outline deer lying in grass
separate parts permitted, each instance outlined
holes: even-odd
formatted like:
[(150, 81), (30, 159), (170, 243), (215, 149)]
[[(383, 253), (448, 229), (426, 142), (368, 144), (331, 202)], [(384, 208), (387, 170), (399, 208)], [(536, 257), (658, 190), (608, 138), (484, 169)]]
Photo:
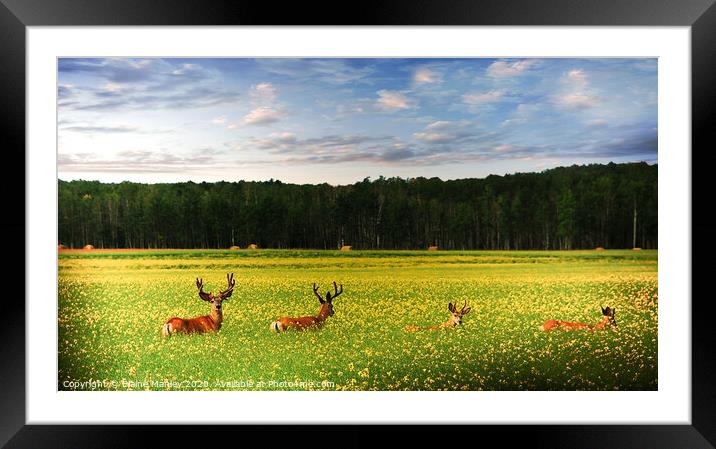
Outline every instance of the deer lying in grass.
[(318, 288), (314, 282), (313, 287), (313, 293), (317, 296), (320, 303), (320, 307), (317, 316), (307, 316), (294, 318), (290, 317), (282, 317), (271, 323), (270, 329), (276, 332), (282, 332), (288, 329), (304, 330), (304, 329), (320, 327), (328, 317), (334, 314), (332, 301), (343, 292), (343, 286), (340, 284), (340, 292), (335, 281), (333, 282), (334, 290), (333, 296), (330, 291), (325, 294), (325, 301), (318, 292)]
[(594, 325), (590, 325), (585, 323), (575, 322), (567, 322), (559, 320), (546, 320), (539, 328), (539, 330), (546, 331), (557, 328), (560, 328), (568, 330), (579, 330), (588, 329), (594, 331), (612, 325), (618, 328), (615, 318), (615, 308), (605, 307), (607, 308), (601, 307), (603, 316), (603, 319), (598, 323)]
[(230, 297), (232, 294), (235, 282), (232, 273), (227, 275), (227, 289), (219, 292), (215, 296), (213, 292), (207, 293), (203, 291), (203, 280), (197, 277), (196, 284), (199, 292), (198, 293), (201, 299), (211, 304), (211, 312), (209, 315), (186, 319), (174, 317), (169, 319), (162, 328), (162, 336), (168, 336), (174, 333), (203, 333), (212, 331), (216, 332), (220, 329), (223, 321), (222, 306), (222, 302)]
[(405, 331), (431, 330), (435, 330), (454, 327), (462, 323), (462, 317), (467, 314), (471, 311), (471, 307), (467, 306), (466, 300), (464, 305), (459, 312), (454, 304), (450, 303), (448, 308), (451, 313), (451, 315), (448, 321), (444, 323), (438, 325), (428, 326), (417, 326), (413, 325), (405, 326)]

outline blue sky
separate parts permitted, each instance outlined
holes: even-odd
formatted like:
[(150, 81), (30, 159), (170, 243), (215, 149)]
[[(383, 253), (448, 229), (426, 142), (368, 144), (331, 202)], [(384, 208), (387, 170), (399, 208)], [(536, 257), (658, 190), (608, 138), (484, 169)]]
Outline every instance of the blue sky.
[(108, 182), (158, 182), (279, 179), (285, 182), (346, 184), (380, 176), (462, 178), (532, 171), (573, 164), (643, 161), (657, 163), (657, 59), (148, 59), (144, 58), (62, 59), (58, 63), (58, 168), (60, 180), (90, 179)]

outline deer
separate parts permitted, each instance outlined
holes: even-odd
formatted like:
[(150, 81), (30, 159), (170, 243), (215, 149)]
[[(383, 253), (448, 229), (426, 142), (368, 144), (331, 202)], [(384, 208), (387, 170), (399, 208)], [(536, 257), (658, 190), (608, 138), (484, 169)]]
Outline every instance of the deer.
[(313, 287), (313, 292), (317, 297), (320, 303), (320, 307), (316, 316), (292, 317), (281, 317), (270, 324), (270, 329), (278, 333), (283, 332), (289, 329), (301, 330), (321, 327), (327, 318), (334, 315), (333, 300), (344, 292), (342, 283), (339, 289), (335, 281), (333, 283), (334, 291), (333, 295), (329, 290), (325, 295), (325, 301), (318, 292), (318, 287), (314, 282)]
[(211, 303), (211, 313), (208, 315), (187, 319), (175, 317), (171, 318), (162, 326), (161, 336), (169, 336), (175, 333), (186, 333), (184, 334), (215, 332), (219, 331), (222, 325), (223, 318), (222, 309), (222, 302), (227, 299), (232, 295), (235, 282), (232, 273), (227, 275), (227, 289), (219, 291), (216, 295), (212, 292), (207, 293), (203, 291), (203, 279), (196, 278), (199, 297), (203, 300)]
[(406, 326), (403, 328), (407, 331), (430, 330), (435, 330), (448, 328), (452, 328), (461, 324), (463, 316), (467, 315), (471, 311), (471, 307), (468, 307), (466, 300), (464, 306), (458, 311), (455, 305), (449, 302), (448, 308), (451, 314), (450, 319), (446, 322), (441, 324), (429, 326), (418, 326), (412, 325)]
[(578, 322), (569, 322), (558, 320), (546, 320), (539, 328), (540, 331), (548, 331), (557, 328), (561, 328), (567, 330), (590, 330), (592, 331), (602, 329), (608, 326), (618, 327), (615, 318), (615, 308), (611, 308), (608, 306), (605, 308), (600, 306), (602, 310), (603, 317), (601, 321), (594, 325)]

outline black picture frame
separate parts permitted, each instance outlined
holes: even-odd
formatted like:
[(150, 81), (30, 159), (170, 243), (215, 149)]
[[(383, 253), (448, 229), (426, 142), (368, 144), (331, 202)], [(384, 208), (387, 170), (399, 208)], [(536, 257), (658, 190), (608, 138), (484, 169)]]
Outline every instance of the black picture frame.
[(157, 0), (152, 2), (133, 0), (0, 0), (0, 105), (4, 170), (1, 180), (5, 213), (0, 216), (0, 224), (10, 273), (5, 272), (13, 293), (6, 293), (0, 303), (0, 445), (10, 448), (91, 447), (116, 448), (154, 446), (153, 436), (187, 445), (206, 445), (208, 435), (242, 441), (254, 437), (268, 441), (308, 441), (313, 445), (364, 446), (381, 440), (383, 432), (391, 432), (406, 445), (426, 441), (428, 437), (446, 438), (452, 430), (427, 426), (321, 426), (319, 440), (315, 426), (229, 426), (25, 425), (25, 318), (25, 305), (18, 291), (23, 288), (18, 279), (33, 283), (32, 268), (18, 261), (30, 236), (25, 233), (25, 200), (16, 194), (19, 185), (25, 186), (25, 33), (28, 26), (186, 25), (500, 25), (591, 26), (691, 26), (692, 100), (692, 242), (692, 296), (691, 300), (692, 322), (692, 425), (567, 425), (471, 426), (459, 439), (498, 437), (501, 446), (647, 448), (713, 448), (716, 444), (716, 387), (712, 373), (716, 372), (715, 333), (711, 324), (711, 297), (705, 281), (707, 271), (716, 264), (711, 255), (716, 221), (709, 216), (710, 195), (705, 172), (716, 162), (709, 131), (716, 118), (716, 0), (669, 1), (665, 0), (463, 0), (447, 2), (435, 0), (363, 1), (355, 4), (287, 2), (278, 6), (270, 2), (244, 1)]

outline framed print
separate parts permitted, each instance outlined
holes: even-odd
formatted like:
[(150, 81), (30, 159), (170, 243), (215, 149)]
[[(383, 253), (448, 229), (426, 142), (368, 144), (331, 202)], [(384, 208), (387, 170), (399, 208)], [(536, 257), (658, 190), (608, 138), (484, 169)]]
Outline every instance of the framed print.
[(141, 18), (131, 6), (3, 1), (3, 91), (8, 167), (26, 167), (21, 181), (6, 177), (6, 191), (24, 182), (25, 206), (9, 205), (4, 223), (11, 251), (25, 235), (24, 301), (4, 301), (3, 402), (9, 404), (1, 429), (8, 447), (101, 446), (136, 446), (149, 431), (199, 442), (208, 434), (266, 434), (265, 424), (277, 425), (275, 438), (301, 438), (321, 429), (328, 438), (370, 442), (382, 431), (397, 431), (408, 440), (425, 438), (415, 425), (465, 424), (468, 434), (491, 433), (509, 442), (568, 447), (714, 447), (713, 335), (708, 330), (708, 304), (694, 274), (707, 270), (711, 223), (692, 206), (705, 198), (706, 130), (711, 116), (715, 9), (709, 0), (676, 7), (666, 2), (609, 3), (595, 12), (588, 4), (554, 1), (540, 7), (516, 1), (512, 11), (490, 2), (401, 9), (399, 3), (370, 5), (353, 16), (316, 19), (311, 10), (271, 12), (251, 3), (143, 7)]

